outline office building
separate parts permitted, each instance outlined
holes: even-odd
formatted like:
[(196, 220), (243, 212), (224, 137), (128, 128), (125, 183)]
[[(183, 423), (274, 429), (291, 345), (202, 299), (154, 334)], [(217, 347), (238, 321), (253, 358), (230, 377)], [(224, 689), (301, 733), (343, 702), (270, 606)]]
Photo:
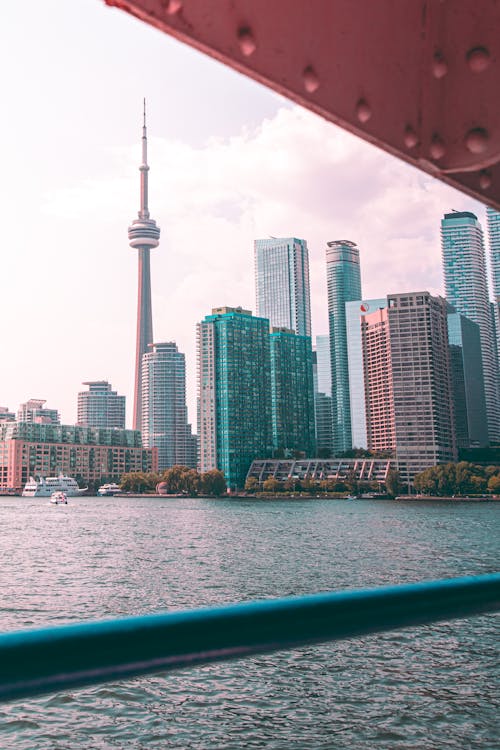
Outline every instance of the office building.
[(107, 427), (125, 429), (125, 396), (118, 395), (117, 391), (113, 391), (110, 383), (106, 381), (86, 381), (82, 384), (88, 386), (88, 391), (78, 392), (77, 415), (77, 425), (105, 428)]
[(177, 345), (173, 342), (152, 343), (147, 353), (143, 355), (141, 380), (142, 384), (142, 435), (144, 445), (149, 448), (156, 447), (158, 452), (158, 471), (163, 471), (177, 464), (195, 467), (197, 463), (192, 461), (192, 438), (187, 419), (185, 355), (178, 351)]
[(60, 419), (59, 414), (57, 410), (44, 408), (46, 400), (36, 399), (30, 399), (30, 400), (20, 405), (17, 414), (17, 421), (22, 422), (46, 424), (60, 424)]
[(352, 448), (349, 379), (346, 320), (346, 302), (361, 299), (361, 290), (359, 252), (355, 242), (338, 240), (327, 243), (326, 255), (328, 299), (329, 329), (331, 365), (333, 450), (336, 455)]
[(272, 419), (273, 448), (276, 456), (292, 456), (301, 453), (307, 457), (316, 455), (313, 367), (313, 360), (310, 337), (297, 335), (288, 329), (273, 327), (270, 335)]
[(142, 161), (139, 168), (140, 174), (140, 208), (137, 217), (128, 228), (129, 245), (138, 251), (138, 295), (135, 372), (134, 383), (134, 397), (133, 428), (140, 431), (142, 423), (142, 358), (148, 351), (148, 347), (153, 341), (151, 291), (150, 260), (150, 250), (159, 245), (160, 229), (150, 215), (148, 204), (148, 176), (146, 114), (144, 101), (144, 109), (142, 135)]
[(500, 439), (498, 364), (496, 353), (496, 344), (488, 292), (486, 265), (482, 229), (477, 217), (472, 212), (452, 212), (446, 214), (441, 221), (442, 251), (446, 297), (457, 313), (465, 316), (478, 325), (480, 334), (489, 441), (496, 441)]
[(271, 326), (288, 328), (299, 335), (311, 336), (310, 294), (308, 249), (306, 240), (291, 238), (256, 239), (254, 243), (255, 273), (256, 281), (256, 304), (257, 316), (269, 319)]
[(365, 392), (361, 328), (362, 316), (386, 307), (387, 301), (384, 297), (375, 299), (348, 301), (345, 306), (348, 362), (351, 433), (352, 448), (367, 448), (368, 444), (366, 419)]
[(327, 458), (333, 455), (332, 408), (331, 382), (330, 344), (328, 335), (318, 335), (315, 340), (315, 348), (313, 352), (313, 367), (315, 410), (317, 456), (321, 458)]
[(473, 447), (485, 447), (488, 443), (488, 436), (480, 335), (478, 325), (456, 312), (451, 308), (447, 315), (453, 392), (456, 441), (458, 449), (467, 449)]
[(21, 490), (31, 476), (56, 476), (61, 473), (76, 479), (81, 485), (96, 486), (103, 481), (119, 482), (125, 472), (157, 472), (156, 449), (150, 450), (142, 447), (140, 432), (131, 430), (107, 429), (32, 422), (5, 422), (0, 425), (0, 488)]
[(434, 465), (457, 459), (454, 423), (453, 392), (447, 326), (448, 303), (443, 298), (431, 296), (427, 291), (387, 296), (387, 307), (362, 316), (362, 337), (368, 449), (396, 451), (397, 466), (404, 482), (410, 482), (415, 474)]
[(251, 312), (240, 308), (223, 307), (214, 309), (197, 327), (198, 365), (198, 417), (199, 467), (201, 472), (219, 468), (224, 474), (229, 488), (243, 488), (249, 467), (253, 459), (271, 455), (273, 448), (271, 400), (271, 365), (269, 319), (252, 316)]
[(496, 346), (497, 350), (497, 362), (500, 373), (500, 213), (491, 207), (487, 207), (487, 221), (492, 279), (493, 300), (492, 304)]
[(7, 407), (0, 407), (0, 421), (15, 421), (16, 417), (15, 413), (10, 411)]

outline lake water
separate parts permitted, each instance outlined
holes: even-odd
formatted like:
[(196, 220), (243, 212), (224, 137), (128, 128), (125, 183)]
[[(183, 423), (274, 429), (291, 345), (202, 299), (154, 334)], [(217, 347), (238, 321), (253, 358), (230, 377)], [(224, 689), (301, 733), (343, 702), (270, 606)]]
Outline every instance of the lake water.
[[(49, 506), (46, 499), (0, 498), (0, 625), (3, 631), (99, 618), (166, 611), (255, 599), (495, 572), (499, 569), (500, 504), (309, 500), (244, 501), (186, 499), (74, 498), (65, 506)], [(268, 749), (423, 750), (499, 748), (498, 617), (489, 615), (192, 669), (0, 705), (0, 747), (19, 750), (127, 748)]]

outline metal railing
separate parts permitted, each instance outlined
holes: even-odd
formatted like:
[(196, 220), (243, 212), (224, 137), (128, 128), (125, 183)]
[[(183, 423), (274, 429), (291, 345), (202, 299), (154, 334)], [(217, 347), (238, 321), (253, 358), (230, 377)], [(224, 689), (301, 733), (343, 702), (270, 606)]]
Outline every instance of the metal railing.
[(157, 672), (302, 646), (493, 612), (500, 609), (500, 573), (478, 577), (452, 579), (363, 590), (354, 590), (281, 599), (259, 601), (219, 607), (61, 626), (51, 628), (10, 632), (0, 635), (0, 700), (10, 700)]

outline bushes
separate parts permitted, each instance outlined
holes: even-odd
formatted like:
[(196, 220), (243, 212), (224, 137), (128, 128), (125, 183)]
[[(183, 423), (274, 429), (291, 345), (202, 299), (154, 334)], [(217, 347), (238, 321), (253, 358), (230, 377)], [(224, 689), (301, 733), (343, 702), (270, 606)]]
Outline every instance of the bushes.
[(452, 463), (439, 465), (428, 469), (416, 475), (414, 479), (414, 486), (418, 493), (439, 496), (468, 495), (484, 494), (487, 490), (494, 492), (500, 490), (500, 466), (490, 466), (486, 467), (463, 461), (456, 464)]

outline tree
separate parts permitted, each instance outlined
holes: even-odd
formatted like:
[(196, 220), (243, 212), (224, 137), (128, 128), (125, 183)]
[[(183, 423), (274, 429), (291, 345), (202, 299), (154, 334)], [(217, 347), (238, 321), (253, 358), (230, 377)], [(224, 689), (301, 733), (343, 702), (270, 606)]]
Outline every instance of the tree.
[(198, 495), (201, 487), (201, 478), (199, 473), (194, 469), (190, 469), (182, 474), (182, 491), (189, 495), (193, 497)]
[(494, 494), (496, 494), (500, 493), (500, 475), (496, 474), (491, 476), (488, 482), (488, 490)]
[(167, 492), (170, 494), (179, 494), (186, 491), (186, 480), (185, 475), (192, 471), (189, 467), (182, 465), (174, 465), (162, 474), (161, 481), (166, 483), (167, 487)]
[(245, 491), (253, 493), (257, 491), (259, 488), (259, 482), (257, 478), (252, 476), (246, 480), (245, 487)]
[(264, 481), (263, 486), (263, 491), (273, 493), (279, 492), (282, 488), (282, 484), (278, 480), (273, 477), (270, 477)]
[(400, 488), (400, 477), (399, 472), (393, 469), (389, 469), (386, 479), (385, 484), (387, 492), (391, 497), (395, 497), (399, 494)]
[(154, 473), (136, 472), (130, 472), (123, 475), (121, 478), (120, 486), (123, 491), (141, 493), (148, 491), (154, 491), (159, 479), (158, 475)]
[(214, 496), (219, 496), (223, 494), (227, 491), (227, 484), (223, 472), (216, 469), (214, 469), (201, 474), (201, 490), (203, 494)]

